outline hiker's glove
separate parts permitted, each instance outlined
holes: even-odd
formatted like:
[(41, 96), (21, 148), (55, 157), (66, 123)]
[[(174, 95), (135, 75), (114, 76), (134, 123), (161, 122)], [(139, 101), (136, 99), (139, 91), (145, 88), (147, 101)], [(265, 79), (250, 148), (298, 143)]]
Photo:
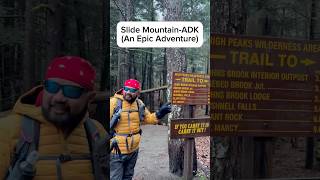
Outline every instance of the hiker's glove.
[(171, 112), (171, 103), (167, 103), (162, 106), (161, 107), (156, 113), (157, 120), (158, 119), (159, 119), (163, 118), (166, 114)]

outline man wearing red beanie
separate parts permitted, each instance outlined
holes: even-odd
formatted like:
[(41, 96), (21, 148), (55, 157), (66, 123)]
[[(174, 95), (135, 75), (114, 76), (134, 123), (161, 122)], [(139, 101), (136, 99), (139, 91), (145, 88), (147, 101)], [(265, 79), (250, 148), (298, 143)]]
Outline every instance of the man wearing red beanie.
[[(92, 66), (89, 62), (82, 58), (74, 56), (66, 56), (53, 59), (47, 69), (43, 85), (34, 88), (18, 99), (14, 107), (12, 115), (0, 120), (0, 179), (37, 179), (41, 180), (54, 179), (79, 179), (89, 180), (98, 179), (107, 179), (107, 170), (102, 168), (98, 163), (105, 159), (97, 159), (96, 148), (106, 135), (104, 128), (96, 121), (88, 118), (88, 105), (95, 95), (94, 88), (94, 84), (96, 73)], [(104, 148), (106, 152), (106, 140)]]
[(137, 159), (139, 150), (139, 146), (141, 137), (141, 131), (140, 126), (142, 122), (149, 124), (157, 124), (159, 120), (171, 111), (171, 107), (170, 102), (164, 105), (155, 113), (150, 113), (142, 101), (138, 98), (140, 94), (141, 89), (140, 82), (134, 79), (130, 79), (124, 82), (124, 87), (117, 92), (115, 94), (110, 100), (110, 132), (113, 137), (110, 142), (111, 147), (112, 151), (110, 157), (110, 180), (132, 180), (134, 173), (134, 169)]

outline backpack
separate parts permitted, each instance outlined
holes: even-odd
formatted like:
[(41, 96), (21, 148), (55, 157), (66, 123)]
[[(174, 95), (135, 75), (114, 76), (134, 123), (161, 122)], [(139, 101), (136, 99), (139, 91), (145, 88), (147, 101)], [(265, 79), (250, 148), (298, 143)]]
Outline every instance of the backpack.
[[(145, 114), (145, 106), (143, 102), (139, 99), (136, 99), (136, 103), (137, 103), (138, 110), (137, 110), (139, 114), (140, 124), (141, 126), (141, 122), (144, 120)], [(122, 109), (122, 102), (123, 100), (119, 98), (115, 98), (117, 99), (117, 105), (114, 109), (113, 114), (117, 112)], [(115, 124), (110, 127), (110, 131), (113, 131), (116, 126), (119, 121), (119, 119)], [(137, 111), (128, 110), (131, 112), (135, 112)], [(124, 112), (129, 112), (127, 111), (121, 111)]]
[[(139, 115), (140, 126), (141, 126), (141, 122), (144, 120), (145, 114), (145, 106), (143, 102), (139, 99), (136, 99), (138, 110), (132, 110), (134, 111), (130, 110), (122, 111), (122, 104), (123, 100), (119, 98), (117, 98), (117, 106), (114, 108), (113, 115), (120, 110), (123, 112), (136, 112), (138, 111)], [(118, 154), (121, 158), (121, 153), (118, 143), (114, 138), (111, 142), (111, 146), (109, 152), (110, 152), (114, 149), (117, 155)], [(110, 133), (111, 137), (114, 137), (116, 134), (115, 132), (114, 129), (120, 120), (120, 115), (113, 123), (111, 120), (110, 127)], [(126, 139), (126, 146), (128, 150), (129, 148), (127, 138)], [(117, 134), (118, 135), (129, 137), (125, 134)], [(141, 127), (139, 131), (138, 133), (141, 135), (142, 133)], [(128, 118), (128, 122), (130, 125), (130, 118)], [(133, 142), (133, 139), (132, 140)]]
[[(31, 179), (35, 176), (35, 172), (30, 171), (30, 169), (26, 169), (26, 171), (21, 170), (21, 164), (25, 162), (32, 154), (38, 150), (40, 134), (40, 124), (36, 121), (29, 117), (25, 116), (22, 119), (22, 125), (20, 137), (16, 145), (14, 155), (11, 162), (10, 167), (8, 171), (5, 179), (10, 180)], [(56, 160), (57, 175), (59, 180), (62, 179), (61, 163), (66, 161), (75, 160), (91, 160), (95, 180), (103, 179), (104, 176), (101, 171), (99, 163), (99, 155), (93, 152), (95, 151), (98, 145), (98, 140), (100, 143), (100, 135), (97, 128), (94, 123), (92, 119), (87, 119), (84, 123), (85, 128), (88, 140), (90, 150), (90, 154), (86, 155), (74, 155), (68, 156), (64, 155), (56, 156), (41, 156), (36, 160)]]

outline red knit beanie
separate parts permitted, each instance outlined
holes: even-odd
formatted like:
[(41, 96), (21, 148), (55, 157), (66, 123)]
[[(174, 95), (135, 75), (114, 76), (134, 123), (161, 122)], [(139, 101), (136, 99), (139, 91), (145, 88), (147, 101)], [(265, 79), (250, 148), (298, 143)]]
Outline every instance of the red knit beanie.
[(45, 79), (54, 78), (59, 78), (72, 81), (89, 90), (93, 90), (94, 88), (94, 84), (96, 76), (96, 73), (92, 65), (86, 60), (80, 57), (74, 56), (63, 56), (65, 57), (60, 57), (54, 58), (48, 67), (46, 74)]

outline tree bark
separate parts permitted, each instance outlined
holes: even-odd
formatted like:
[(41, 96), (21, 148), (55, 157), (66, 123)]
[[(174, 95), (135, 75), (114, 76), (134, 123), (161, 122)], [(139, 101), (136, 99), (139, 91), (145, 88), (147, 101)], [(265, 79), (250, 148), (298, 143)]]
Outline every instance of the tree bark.
[[(153, 58), (152, 49), (151, 47), (150, 52), (151, 52), (149, 56), (149, 66), (148, 66), (149, 68), (148, 73), (149, 71), (148, 76), (149, 80), (148, 85), (149, 83), (149, 87), (148, 89), (154, 88), (153, 87), (153, 78), (154, 80), (153, 75)], [(148, 98), (150, 102), (149, 101), (150, 110), (154, 111), (154, 95), (153, 93), (149, 93), (149, 98)]]
[[(55, 57), (57, 56), (61, 56), (62, 55), (63, 45), (64, 31), (63, 33), (64, 13), (64, 9), (61, 4), (62, 2), (59, 0), (48, 0), (48, 5), (49, 9), (47, 15), (47, 36), (48, 40), (47, 51), (47, 60), (50, 61)], [(46, 64), (45, 62), (45, 68), (47, 65)]]
[[(130, 74), (129, 69), (130, 65), (131, 65), (129, 61), (129, 54), (130, 52), (126, 49), (125, 51), (121, 50), (118, 51), (118, 74), (117, 79), (118, 77), (117, 85), (118, 83), (118, 90), (123, 85), (126, 79), (130, 78)], [(132, 16), (132, 6), (131, 2), (133, 1), (121, 0), (119, 0), (119, 11), (120, 21), (127, 21), (131, 20)]]
[[(320, 165), (320, 138), (307, 137), (306, 140), (306, 155), (305, 168), (308, 169), (312, 169), (313, 167), (317, 167), (317, 169)], [(319, 32), (320, 28), (320, 24), (318, 18), (320, 13), (316, 10), (320, 7), (320, 2), (314, 0), (310, 0), (310, 13), (309, 32), (309, 40), (313, 40), (320, 39), (320, 34), (315, 32)]]
[[(244, 150), (246, 145), (253, 145), (253, 139), (249, 137), (227, 137), (217, 137), (211, 138), (210, 145), (211, 149), (210, 154), (211, 179), (218, 180), (226, 180), (240, 178), (252, 178), (254, 173), (250, 171), (253, 169), (253, 149)], [(243, 34), (246, 29), (246, 16), (244, 2), (241, 0), (228, 1), (220, 0), (216, 0), (211, 3), (211, 26), (210, 31), (216, 33), (224, 33)], [(210, 65), (211, 69), (214, 66)], [(245, 162), (250, 162), (246, 164)]]
[[(107, 97), (110, 97), (110, 72), (109, 74), (110, 68), (110, 53), (108, 37), (109, 37), (109, 30), (108, 25), (110, 20), (107, 11), (109, 8), (109, 1), (103, 0), (101, 0), (102, 10), (101, 8), (102, 16), (102, 29), (101, 33), (102, 37), (101, 46), (102, 55), (101, 62), (102, 66), (101, 70), (100, 87), (100, 91), (107, 92)], [(104, 100), (97, 102), (96, 113), (95, 119), (102, 123), (104, 127), (109, 127), (109, 123), (110, 121), (105, 117), (109, 117), (109, 111), (107, 110), (109, 106), (110, 101), (106, 99), (102, 99)]]
[(78, 53), (80, 56), (86, 59), (87, 59), (87, 57), (85, 45), (85, 27), (80, 16), (78, 15), (76, 15), (76, 19), (77, 33), (77, 39)]
[[(142, 63), (142, 84), (141, 82), (142, 89), (145, 89), (147, 87), (146, 84), (146, 71), (147, 63)], [(143, 61), (147, 62), (148, 57), (148, 53), (146, 51), (145, 56), (145, 60)]]
[[(154, 80), (153, 73), (153, 63), (154, 65), (153, 58), (153, 49), (151, 48), (148, 50), (150, 51), (149, 58), (150, 58), (149, 61), (149, 80), (148, 85), (149, 83), (149, 89), (150, 89), (154, 87), (154, 83), (153, 78)], [(151, 21), (155, 21), (155, 10), (153, 2), (153, 0), (150, 4), (150, 17)], [(149, 93), (149, 98), (148, 98), (150, 102), (149, 103), (150, 110), (154, 111), (154, 93)]]
[[(172, 73), (177, 71), (178, 72), (186, 72), (187, 61), (185, 55), (185, 49), (171, 48), (167, 48), (165, 51), (165, 56), (167, 67), (167, 84), (170, 86), (167, 90), (167, 99), (171, 99)], [(169, 168), (170, 172), (180, 176), (182, 176), (183, 172), (184, 156), (184, 146), (185, 142), (181, 139), (169, 139), (168, 143), (169, 161)], [(166, 21), (177, 21), (181, 20), (182, 8), (182, 0), (165, 0), (164, 3), (166, 11), (167, 12), (165, 18)], [(171, 107), (173, 108), (172, 113), (169, 114), (168, 118), (169, 128), (170, 126), (170, 122), (172, 119), (184, 117), (189, 112), (188, 108), (180, 106), (174, 105)]]
[(34, 48), (32, 48), (34, 43), (33, 30), (32, 22), (33, 22), (32, 8), (33, 6), (33, 0), (32, 0), (25, 1), (25, 41), (23, 67), (23, 87), (24, 91), (26, 91), (30, 89), (33, 85), (33, 80), (35, 79), (34, 60)]
[[(163, 58), (163, 67), (162, 72), (163, 78), (162, 76), (163, 81), (162, 85), (167, 85), (167, 80), (166, 82), (167, 76), (167, 66), (166, 51), (166, 47), (164, 50), (164, 54), (165, 54)], [(163, 93), (163, 97), (162, 95), (163, 99), (162, 97), (162, 102), (166, 102), (168, 99), (167, 100), (167, 95), (166, 91), (162, 91)]]
[(109, 7), (109, 1), (103, 0), (101, 0), (102, 6), (102, 43), (101, 45), (102, 57), (101, 59), (103, 66), (101, 70), (100, 89), (100, 91), (105, 91), (106, 89), (110, 91), (110, 72), (109, 74), (110, 68), (110, 57), (109, 38), (109, 29), (108, 25), (110, 24), (110, 20), (108, 11)]

